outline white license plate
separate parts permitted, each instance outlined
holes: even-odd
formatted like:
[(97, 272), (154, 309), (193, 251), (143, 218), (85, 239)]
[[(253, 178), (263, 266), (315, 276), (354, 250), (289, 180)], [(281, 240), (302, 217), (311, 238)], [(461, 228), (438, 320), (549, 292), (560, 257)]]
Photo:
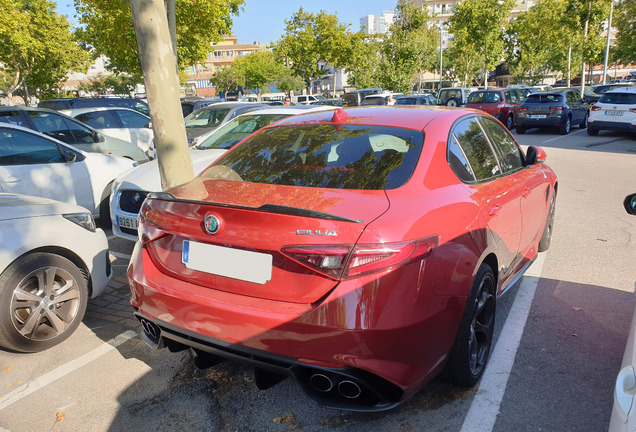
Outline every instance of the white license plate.
[(260, 284), (264, 284), (272, 278), (272, 255), (268, 254), (224, 247), (187, 240), (183, 242), (182, 261), (187, 268), (208, 273)]
[(548, 116), (544, 115), (529, 115), (529, 118), (534, 119), (544, 119)]
[(137, 228), (137, 219), (135, 218), (128, 217), (116, 215), (116, 222), (119, 227), (127, 228), (136, 230)]
[(623, 112), (621, 111), (605, 111), (605, 115), (610, 116), (622, 116), (623, 114)]

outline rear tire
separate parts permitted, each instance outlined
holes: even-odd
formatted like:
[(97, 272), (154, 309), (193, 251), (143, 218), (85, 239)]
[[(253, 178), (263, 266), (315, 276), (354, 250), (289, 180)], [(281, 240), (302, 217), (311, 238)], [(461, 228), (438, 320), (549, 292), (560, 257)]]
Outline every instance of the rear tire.
[(75, 330), (83, 319), (87, 304), (88, 294), (87, 282), (81, 271), (69, 259), (50, 253), (35, 253), (18, 259), (8, 267), (0, 276), (0, 345), (11, 350), (22, 352), (39, 352), (58, 344), (68, 338)]
[(587, 134), (590, 136), (594, 136), (598, 135), (599, 131), (599, 129), (597, 129), (593, 128), (588, 125), (587, 130)]
[(571, 129), (571, 119), (569, 115), (561, 125), (560, 129), (560, 133), (563, 135), (568, 135)]
[(524, 134), (526, 131), (526, 129), (520, 126), (517, 126), (516, 129), (517, 134)]
[(451, 353), (447, 368), (448, 377), (457, 385), (467, 387), (475, 385), (482, 376), (490, 354), (495, 321), (496, 303), (496, 284), (494, 274), (489, 264), (482, 264), (474, 279), (457, 335)]
[(451, 107), (457, 107), (459, 106), (459, 102), (458, 100), (454, 98), (451, 98), (446, 101), (446, 106)]

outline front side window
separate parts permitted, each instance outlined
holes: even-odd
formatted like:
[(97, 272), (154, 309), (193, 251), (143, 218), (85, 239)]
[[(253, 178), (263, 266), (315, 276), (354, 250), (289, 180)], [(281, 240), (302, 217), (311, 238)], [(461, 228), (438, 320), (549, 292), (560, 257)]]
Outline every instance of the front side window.
[(0, 128), (0, 165), (27, 165), (47, 163), (58, 163), (65, 161), (57, 145), (56, 144), (42, 137), (26, 132)]
[(146, 127), (151, 121), (145, 116), (139, 113), (125, 110), (116, 110), (116, 114), (117, 114), (124, 128), (132, 128), (137, 129)]
[(504, 166), (504, 171), (511, 171), (523, 168), (524, 165), (521, 150), (508, 130), (499, 123), (487, 117), (482, 117), (481, 120), (483, 126), (490, 138), (492, 143), (499, 152), (501, 160)]
[(74, 143), (74, 137), (66, 124), (62, 116), (55, 114), (46, 112), (32, 111), (28, 111), (27, 113), (38, 131), (48, 136), (50, 136), (66, 143)]
[(458, 122), (453, 129), (451, 133), (450, 141), (456, 140), (462, 151), (469, 163), (475, 178), (478, 182), (501, 174), (502, 171), (497, 158), (484, 131), (477, 120), (477, 117), (469, 117)]
[(97, 129), (102, 129), (119, 128), (120, 126), (118, 119), (112, 111), (96, 111), (80, 114), (75, 117), (76, 119), (88, 125)]
[(381, 190), (398, 188), (408, 181), (418, 161), (423, 142), (423, 132), (398, 128), (370, 126), (349, 126), (321, 124), (285, 126), (262, 130), (249, 138), (221, 158), (202, 173), (201, 177), (218, 178), (223, 173), (229, 171), (248, 182), (309, 187), (344, 189)]

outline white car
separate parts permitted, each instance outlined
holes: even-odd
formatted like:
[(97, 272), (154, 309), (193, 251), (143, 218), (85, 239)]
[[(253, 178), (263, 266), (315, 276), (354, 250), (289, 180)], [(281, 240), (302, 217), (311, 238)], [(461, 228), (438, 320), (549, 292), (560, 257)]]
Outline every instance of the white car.
[(600, 130), (609, 130), (623, 132), (636, 132), (636, 87), (625, 87), (605, 92), (600, 98), (590, 109), (587, 127), (587, 133), (592, 136), (596, 136)]
[(39, 196), (82, 206), (90, 211), (92, 215), (102, 218), (102, 224), (110, 224), (108, 208), (112, 181), (119, 175), (138, 165), (133, 161), (120, 157), (82, 151), (72, 146), (30, 129), (4, 123), (0, 123), (0, 192)]
[[(634, 404), (636, 396), (636, 311), (632, 319), (629, 331), (628, 338), (620, 370), (615, 382), (614, 397), (614, 401), (610, 423), (609, 432), (631, 432), (636, 430), (636, 404)], [(632, 194), (627, 196), (624, 202), (624, 207), (629, 214), (636, 215), (636, 194)]]
[[(283, 118), (302, 113), (317, 111), (331, 111), (336, 108), (332, 106), (305, 106), (303, 107), (272, 107), (250, 111), (235, 118), (219, 127), (209, 136), (199, 144), (189, 150), (195, 175), (197, 175), (227, 151), (231, 147), (257, 130)], [(144, 164), (118, 177), (113, 186), (110, 206), (113, 235), (133, 241), (137, 241), (137, 216), (147, 193), (161, 191), (161, 182), (157, 160)]]
[(101, 229), (96, 228), (92, 214), (82, 207), (38, 197), (0, 193), (0, 299), (0, 346), (19, 352), (38, 352), (56, 345), (71, 335), (83, 318), (88, 299), (96, 296), (104, 290), (112, 276), (106, 236)]
[(138, 147), (151, 158), (155, 158), (155, 153), (153, 143), (154, 134), (151, 125), (150, 117), (132, 109), (120, 107), (95, 107), (93, 108), (82, 108), (63, 110), (61, 112), (82, 122), (106, 135), (132, 143)]

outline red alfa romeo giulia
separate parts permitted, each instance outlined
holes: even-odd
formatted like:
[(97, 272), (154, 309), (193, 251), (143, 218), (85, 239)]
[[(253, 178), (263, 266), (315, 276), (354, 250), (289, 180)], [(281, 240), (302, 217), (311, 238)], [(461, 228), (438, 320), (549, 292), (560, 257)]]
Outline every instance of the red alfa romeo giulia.
[(558, 179), (545, 163), (545, 151), (532, 146), (524, 153), (508, 130), (490, 115), (470, 109), (425, 108), (408, 106), (341, 109), (291, 117), (254, 133), (187, 184), (148, 196), (139, 215), (139, 236), (128, 272), (135, 315), (141, 320), (145, 342), (154, 347), (167, 347), (171, 350), (194, 349), (198, 365), (208, 366), (225, 357), (253, 364), (257, 386), (264, 389), (292, 374), (311, 399), (328, 407), (376, 412), (398, 405), (444, 369), (457, 385), (472, 386), (482, 376), (491, 348), (497, 298), (519, 278), (538, 253), (548, 248), (552, 233)]

